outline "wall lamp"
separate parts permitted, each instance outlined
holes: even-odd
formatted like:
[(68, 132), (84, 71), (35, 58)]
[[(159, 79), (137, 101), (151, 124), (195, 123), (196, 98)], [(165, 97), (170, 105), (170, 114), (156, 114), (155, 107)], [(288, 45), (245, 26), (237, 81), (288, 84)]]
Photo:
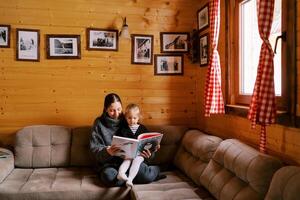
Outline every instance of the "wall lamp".
[(126, 22), (126, 16), (123, 20), (123, 24), (120, 32), (119, 35), (120, 38), (129, 39), (130, 39), (130, 35), (127, 23)]

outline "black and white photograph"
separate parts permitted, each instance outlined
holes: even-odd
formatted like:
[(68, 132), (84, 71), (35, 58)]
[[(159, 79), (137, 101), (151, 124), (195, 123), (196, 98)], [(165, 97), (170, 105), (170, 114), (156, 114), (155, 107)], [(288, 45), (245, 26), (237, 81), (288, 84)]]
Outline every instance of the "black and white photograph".
[(66, 35), (62, 34), (58, 35), (48, 35), (50, 34), (46, 35), (47, 54), (47, 58), (50, 59), (80, 59), (81, 55), (80, 46), (80, 35)]
[(39, 49), (40, 41), (40, 34), (39, 30), (29, 29), (16, 29), (17, 36), (16, 39), (16, 60), (25, 61), (39, 61), (40, 57)]
[(87, 37), (87, 49), (90, 50), (99, 50), (114, 51), (118, 51), (118, 30), (100, 29), (92, 28), (88, 28), (86, 33)]
[(200, 36), (200, 40), (198, 41), (200, 41), (199, 48), (200, 46), (199, 50), (200, 56), (199, 54), (200, 60), (200, 66), (203, 66), (208, 65), (209, 57), (209, 41), (208, 34), (203, 34), (205, 35)]
[(175, 53), (181, 53), (188, 52), (188, 47), (189, 37), (190, 37), (188, 32), (161, 32), (160, 35), (161, 52), (164, 53), (170, 52)]
[(168, 55), (158, 54), (154, 56), (154, 74), (157, 75), (183, 75), (183, 55)]
[(209, 4), (207, 4), (204, 6), (199, 10), (198, 10), (197, 14), (198, 30), (201, 31), (207, 28), (208, 26), (209, 28)]
[(0, 23), (0, 48), (9, 48), (10, 46), (10, 25), (1, 25)]
[(145, 64), (152, 65), (153, 61), (153, 35), (141, 35), (133, 34), (131, 35), (132, 43), (132, 47), (131, 63), (134, 64)]

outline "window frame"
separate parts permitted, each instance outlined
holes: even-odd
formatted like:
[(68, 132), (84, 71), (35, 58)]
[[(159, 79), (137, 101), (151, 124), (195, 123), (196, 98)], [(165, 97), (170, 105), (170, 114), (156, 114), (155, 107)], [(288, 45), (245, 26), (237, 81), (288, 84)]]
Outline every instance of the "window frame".
[[(227, 7), (227, 13), (228, 11), (227, 19), (230, 21), (228, 25), (233, 27), (228, 28), (227, 36), (231, 42), (228, 46), (228, 52), (230, 57), (231, 63), (228, 65), (233, 67), (228, 73), (230, 78), (229, 79), (230, 83), (228, 83), (229, 88), (228, 89), (227, 101), (229, 104), (238, 105), (249, 106), (251, 99), (251, 95), (242, 95), (239, 93), (240, 89), (240, 41), (240, 21), (240, 3), (245, 2), (250, 0), (232, 0)], [(287, 78), (288, 79), (287, 69), (288, 61), (287, 50), (288, 42), (283, 42), (281, 39), (282, 49), (282, 72), (281, 76), (282, 82), (282, 90), (281, 96), (276, 96), (276, 102), (277, 110), (285, 111), (289, 111), (289, 94)], [(291, 26), (291, 22), (290, 24), (286, 23), (288, 22), (287, 14), (288, 16), (288, 9), (287, 4), (289, 0), (282, 0), (282, 31), (288, 31), (288, 26)]]

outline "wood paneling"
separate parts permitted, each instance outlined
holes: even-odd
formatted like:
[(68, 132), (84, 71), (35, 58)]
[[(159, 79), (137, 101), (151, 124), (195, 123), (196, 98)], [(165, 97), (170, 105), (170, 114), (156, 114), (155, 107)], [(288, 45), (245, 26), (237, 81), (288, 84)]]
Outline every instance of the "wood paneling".
[[(72, 126), (91, 125), (94, 119), (101, 113), (104, 96), (111, 92), (116, 92), (121, 96), (124, 106), (131, 102), (137, 102), (143, 109), (143, 122), (149, 124), (179, 124), (191, 126), (196, 126), (197, 119), (196, 102), (196, 72), (198, 65), (191, 64), (185, 55), (184, 76), (154, 76), (154, 66), (144, 65), (131, 65), (131, 44), (129, 40), (119, 39), (119, 52), (91, 51), (86, 51), (86, 28), (90, 27), (101, 28), (111, 28), (120, 29), (122, 24), (122, 17), (127, 17), (127, 21), (131, 34), (154, 34), (154, 53), (160, 53), (160, 47), (159, 32), (164, 31), (180, 31), (191, 32), (196, 26), (197, 21), (196, 14), (200, 6), (197, 0), (174, 0), (170, 1), (154, 0), (113, 0), (107, 1), (89, 0), (62, 0), (58, 1), (46, 0), (42, 1), (36, 0), (12, 0), (0, 6), (0, 24), (8, 24), (12, 25), (11, 36), (11, 48), (0, 49), (0, 143), (11, 143), (11, 134), (23, 126), (38, 124), (58, 124)], [(46, 60), (45, 43), (45, 34), (81, 34), (81, 50), (82, 56), (80, 60)], [(39, 29), (41, 36), (40, 52), (41, 56), (40, 62), (24, 62), (15, 60), (16, 53), (15, 48), (16, 28), (26, 28)]]

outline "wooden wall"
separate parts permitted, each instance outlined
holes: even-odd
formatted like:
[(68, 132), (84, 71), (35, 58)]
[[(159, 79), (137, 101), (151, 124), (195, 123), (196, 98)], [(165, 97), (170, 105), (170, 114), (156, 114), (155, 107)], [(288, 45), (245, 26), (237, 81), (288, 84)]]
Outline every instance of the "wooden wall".
[[(237, 138), (257, 148), (259, 142), (260, 126), (257, 126), (256, 129), (251, 129), (251, 122), (245, 118), (231, 115), (214, 115), (209, 118), (204, 118), (203, 103), (204, 105), (203, 98), (204, 90), (203, 86), (205, 82), (205, 76), (206, 70), (199, 69), (197, 72), (197, 85), (196, 94), (200, 96), (197, 97), (197, 104), (201, 107), (197, 109), (199, 110), (198, 120), (198, 126), (205, 131), (211, 133), (218, 135), (223, 138)], [(270, 154), (279, 156), (286, 162), (292, 164), (300, 164), (300, 129), (292, 128), (279, 125), (273, 125), (268, 127), (267, 128), (267, 149)], [(225, 94), (226, 84), (226, 57), (225, 52), (226, 48), (225, 15), (225, 1), (221, 1), (221, 17), (220, 38), (218, 47), (221, 61), (222, 75), (222, 86), (223, 94)], [(298, 38), (297, 40), (297, 62), (298, 74), (300, 70), (300, 55), (299, 51), (300, 45)], [(297, 37), (300, 37), (300, 32), (299, 27), (300, 19), (297, 15)], [(300, 103), (300, 90), (299, 92), (300, 84), (300, 80), (298, 77), (298, 104)], [(300, 1), (297, 0), (297, 12), (300, 13)], [(299, 105), (297, 109), (299, 117), (300, 110)]]
[[(197, 23), (196, 12), (199, 7), (197, 0), (112, 0), (108, 1), (90, 0), (62, 0), (58, 1), (48, 0), (11, 0), (0, 5), (0, 24), (10, 24), (12, 28), (11, 39), (11, 48), (0, 48), (0, 141), (5, 144), (11, 142), (11, 134), (22, 127), (35, 124), (58, 124), (72, 126), (91, 125), (93, 121), (102, 111), (103, 101), (104, 96), (111, 92), (116, 92), (121, 96), (124, 105), (133, 102), (140, 104), (143, 111), (144, 123), (151, 124), (182, 124), (192, 126), (196, 126), (196, 70), (199, 65), (192, 65), (185, 55), (184, 66), (184, 76), (154, 76), (154, 65), (131, 65), (131, 45), (130, 40), (120, 39), (118, 52), (100, 51), (86, 51), (86, 27), (121, 29), (122, 17), (127, 17), (127, 23), (132, 34), (154, 34), (154, 54), (160, 53), (159, 32), (164, 31), (182, 31), (191, 32)], [(52, 60), (46, 59), (45, 42), (45, 34), (81, 34), (81, 51), (82, 55), (80, 60)], [(41, 57), (40, 62), (28, 62), (16, 61), (16, 28), (40, 29), (41, 39), (40, 49)]]

